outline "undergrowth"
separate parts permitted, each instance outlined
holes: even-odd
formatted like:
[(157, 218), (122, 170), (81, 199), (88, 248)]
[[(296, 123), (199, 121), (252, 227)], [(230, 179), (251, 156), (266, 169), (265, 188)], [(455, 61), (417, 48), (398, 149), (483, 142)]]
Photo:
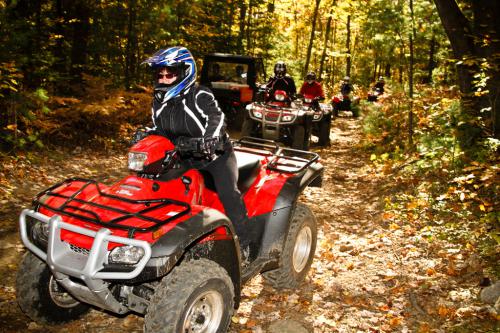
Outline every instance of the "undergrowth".
[(461, 150), (456, 138), (456, 129), (460, 121), (460, 105), (458, 97), (449, 91), (426, 87), (419, 87), (413, 108), (414, 125), (413, 146), (409, 145), (408, 117), (410, 103), (402, 90), (395, 90), (378, 104), (364, 104), (364, 114), (363, 125), (365, 136), (364, 146), (371, 152), (371, 159), (376, 170), (391, 178), (391, 192), (385, 199), (385, 218), (391, 222), (401, 225), (409, 225), (418, 229), (421, 235), (429, 239), (446, 239), (460, 246), (466, 251), (478, 253), (485, 263), (486, 274), (500, 279), (500, 222), (498, 194), (498, 180), (499, 162), (498, 155), (499, 141), (492, 138), (487, 138), (477, 146), (472, 158)]

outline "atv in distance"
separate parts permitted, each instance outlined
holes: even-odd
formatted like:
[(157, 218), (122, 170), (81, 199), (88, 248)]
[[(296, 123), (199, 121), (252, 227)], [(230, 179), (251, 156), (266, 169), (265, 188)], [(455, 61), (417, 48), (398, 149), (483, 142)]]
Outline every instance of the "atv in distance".
[(22, 211), (19, 221), (21, 240), (28, 249), (20, 265), (16, 280), (17, 299), (22, 310), (32, 319), (40, 323), (56, 324), (77, 319), (93, 306), (117, 314), (124, 314), (131, 311), (145, 315), (144, 332), (197, 332), (213, 333), (227, 331), (234, 310), (239, 306), (242, 284), (259, 273), (276, 288), (298, 288), (310, 269), (316, 246), (317, 234), (316, 219), (309, 208), (297, 200), (306, 186), (320, 186), (323, 170), (318, 154), (279, 147), (272, 142), (253, 138), (243, 138), (233, 143), (238, 163), (239, 177), (238, 184), (249, 214), (249, 234), (240, 236), (251, 239), (250, 252), (243, 258), (239, 247), (240, 240), (226, 215), (210, 177), (184, 162), (207, 157), (200, 139), (189, 139), (176, 146), (163, 136), (149, 135), (130, 148), (128, 166), (133, 173), (110, 186), (87, 179), (71, 178), (57, 184), (38, 194), (33, 201), (33, 207)]
[(338, 117), (341, 111), (350, 111), (353, 117), (359, 117), (359, 97), (357, 96), (351, 99), (348, 95), (344, 95), (340, 94), (333, 97), (331, 103), (335, 116)]
[(258, 85), (266, 81), (266, 76), (262, 59), (257, 57), (216, 53), (205, 55), (201, 72), (200, 83), (210, 88), (224, 113), (229, 127), (240, 131), (244, 119), (245, 107), (254, 100)]
[(252, 136), (284, 143), (294, 149), (308, 150), (310, 145), (310, 139), (313, 132), (319, 136), (319, 141), (320, 145), (328, 145), (331, 119), (331, 107), (326, 104), (322, 104), (317, 100), (310, 99), (307, 103), (301, 95), (297, 100), (292, 101), (285, 91), (279, 90), (275, 91), (273, 96), (269, 96), (267, 92), (262, 90), (263, 97), (261, 102), (255, 102), (247, 106), (248, 114), (243, 123), (242, 132), (242, 136)]

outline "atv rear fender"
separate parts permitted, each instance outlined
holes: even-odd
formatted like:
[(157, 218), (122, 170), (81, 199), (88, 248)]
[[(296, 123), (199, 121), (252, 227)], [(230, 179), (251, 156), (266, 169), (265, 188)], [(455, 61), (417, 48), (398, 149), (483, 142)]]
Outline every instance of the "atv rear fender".
[[(263, 235), (261, 251), (261, 255), (267, 256), (270, 258), (278, 258), (281, 254), (290, 223), (290, 219), (298, 199), (303, 190), (308, 186), (320, 187), (322, 182), (323, 166), (319, 163), (313, 163), (306, 169), (295, 176), (288, 179), (282, 188), (273, 208), (272, 212), (267, 218)], [(265, 267), (265, 270), (276, 268), (278, 265), (278, 260), (275, 260)]]

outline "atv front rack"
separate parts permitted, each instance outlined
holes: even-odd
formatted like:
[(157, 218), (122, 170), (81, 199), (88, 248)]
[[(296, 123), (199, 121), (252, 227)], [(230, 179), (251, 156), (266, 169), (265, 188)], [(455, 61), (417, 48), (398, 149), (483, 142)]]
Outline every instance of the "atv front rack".
[[(189, 213), (192, 208), (187, 203), (167, 198), (135, 200), (105, 193), (101, 189), (99, 185), (96, 181), (82, 178), (69, 178), (37, 194), (33, 201), (34, 207), (43, 207), (53, 212), (72, 217), (104, 227), (128, 230), (130, 239), (136, 231), (143, 232), (153, 231), (164, 225)], [(140, 205), (144, 206), (144, 208), (131, 212), (120, 208), (102, 204), (78, 198), (83, 191), (90, 186), (95, 186), (98, 195), (102, 197), (115, 200), (123, 203)], [(182, 208), (182, 210), (164, 219), (160, 219), (145, 215), (170, 205), (174, 205)], [(70, 195), (62, 194), (54, 191), (72, 182), (83, 182), (82, 186)], [(93, 208), (117, 214), (119, 215), (105, 222), (95, 211), (81, 207), (81, 205), (87, 205)], [(143, 220), (154, 224), (147, 227), (139, 227), (121, 224), (124, 222), (133, 218)], [(45, 203), (51, 198), (58, 198), (65, 199), (63, 203), (57, 206)]]
[(289, 148), (280, 147), (275, 141), (251, 137), (243, 137), (234, 143), (236, 143), (236, 149), (262, 155), (271, 158), (267, 165), (268, 170), (292, 174), (299, 173), (307, 169), (311, 165), (319, 160), (319, 156), (317, 153)]

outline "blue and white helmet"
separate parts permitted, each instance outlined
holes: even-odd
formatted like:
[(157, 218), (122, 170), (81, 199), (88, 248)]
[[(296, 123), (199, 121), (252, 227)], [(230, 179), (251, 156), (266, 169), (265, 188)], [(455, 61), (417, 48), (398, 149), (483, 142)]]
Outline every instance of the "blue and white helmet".
[(189, 50), (184, 47), (177, 46), (164, 49), (160, 49), (149, 58), (142, 62), (148, 64), (156, 73), (164, 67), (169, 67), (178, 71), (178, 78), (174, 83), (169, 85), (155, 83), (155, 96), (159, 101), (163, 103), (181, 94), (194, 84), (196, 80), (197, 72), (195, 60)]

